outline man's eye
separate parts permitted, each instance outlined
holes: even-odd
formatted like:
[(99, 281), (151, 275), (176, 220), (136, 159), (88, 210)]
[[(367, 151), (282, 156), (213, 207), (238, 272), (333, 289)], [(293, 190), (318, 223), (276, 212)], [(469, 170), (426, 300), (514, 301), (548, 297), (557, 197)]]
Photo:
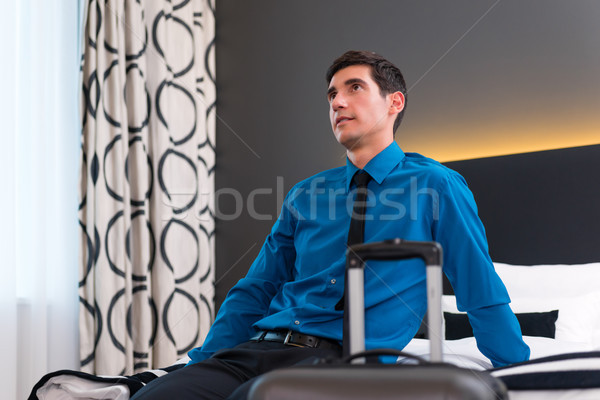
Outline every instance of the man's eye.
[(355, 91), (361, 89), (361, 86), (357, 84), (356, 84), (352, 86), (352, 89)]
[(335, 99), (336, 93), (331, 93), (330, 95), (329, 93), (328, 100), (329, 102), (333, 101), (334, 97)]

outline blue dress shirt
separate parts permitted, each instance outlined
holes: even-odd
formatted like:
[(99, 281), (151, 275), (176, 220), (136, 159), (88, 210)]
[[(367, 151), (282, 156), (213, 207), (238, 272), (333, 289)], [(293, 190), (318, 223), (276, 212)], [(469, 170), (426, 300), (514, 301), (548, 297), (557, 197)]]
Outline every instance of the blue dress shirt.
[[(351, 178), (359, 169), (348, 160), (346, 166), (324, 171), (295, 185), (286, 196), (280, 215), (246, 276), (230, 290), (203, 345), (188, 352), (192, 363), (202, 361), (220, 349), (233, 347), (247, 340), (259, 330), (286, 329), (342, 341), (343, 311), (334, 310), (344, 291), (345, 261), (346, 244), (355, 193)], [(530, 348), (523, 342), (518, 322), (508, 305), (510, 300), (505, 287), (496, 273), (488, 253), (487, 240), (473, 197), (462, 176), (433, 160), (414, 153), (404, 153), (394, 141), (363, 168), (374, 178), (370, 181), (365, 226), (365, 243), (395, 238), (418, 241), (438, 241), (444, 249), (444, 270), (454, 289), (459, 309), (468, 313), (479, 348), (496, 366), (527, 360)], [(417, 332), (427, 307), (426, 298), (425, 265), (419, 260), (399, 261), (369, 261), (365, 271), (365, 332), (367, 348), (404, 348)]]

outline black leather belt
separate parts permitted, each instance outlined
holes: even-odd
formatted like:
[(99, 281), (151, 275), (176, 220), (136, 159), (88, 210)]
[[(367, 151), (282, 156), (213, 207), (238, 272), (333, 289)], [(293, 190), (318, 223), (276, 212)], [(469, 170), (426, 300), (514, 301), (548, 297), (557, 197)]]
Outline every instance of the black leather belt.
[(260, 331), (249, 340), (258, 342), (263, 341), (270, 341), (282, 343), (286, 345), (300, 347), (342, 349), (338, 342), (331, 340), (315, 336), (307, 335), (288, 330), (289, 331)]

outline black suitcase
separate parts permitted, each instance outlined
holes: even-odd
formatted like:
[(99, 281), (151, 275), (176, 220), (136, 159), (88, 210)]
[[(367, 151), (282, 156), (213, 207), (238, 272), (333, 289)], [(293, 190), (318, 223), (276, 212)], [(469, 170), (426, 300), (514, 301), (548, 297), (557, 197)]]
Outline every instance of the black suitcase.
[[(249, 392), (249, 400), (305, 400), (390, 399), (499, 400), (508, 399), (507, 389), (503, 383), (486, 372), (461, 368), (442, 362), (442, 317), (441, 306), (442, 284), (442, 250), (440, 244), (433, 242), (414, 242), (395, 239), (381, 242), (354, 245), (347, 252), (346, 306), (345, 311), (348, 320), (345, 324), (344, 335), (344, 359), (336, 362), (322, 360), (314, 365), (296, 366), (270, 372), (258, 378)], [(369, 259), (386, 260), (399, 260), (408, 258), (420, 258), (426, 263), (428, 311), (428, 334), (431, 346), (431, 357), (429, 362), (415, 357), (418, 365), (366, 363), (374, 355), (386, 354), (411, 356), (396, 350), (378, 350), (364, 351), (364, 262)]]

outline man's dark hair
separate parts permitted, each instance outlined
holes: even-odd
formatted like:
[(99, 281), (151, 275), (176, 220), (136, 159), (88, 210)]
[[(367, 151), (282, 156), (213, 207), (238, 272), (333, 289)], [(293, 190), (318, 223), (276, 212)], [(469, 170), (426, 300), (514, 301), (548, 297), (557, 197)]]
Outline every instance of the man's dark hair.
[(344, 68), (354, 65), (367, 65), (371, 67), (371, 74), (373, 79), (379, 87), (382, 96), (399, 91), (404, 95), (405, 101), (405, 107), (397, 116), (393, 126), (394, 134), (401, 122), (403, 117), (407, 99), (406, 86), (402, 73), (396, 66), (381, 56), (373, 52), (352, 50), (346, 52), (335, 60), (327, 71), (326, 76), (327, 83), (329, 84), (334, 74)]

